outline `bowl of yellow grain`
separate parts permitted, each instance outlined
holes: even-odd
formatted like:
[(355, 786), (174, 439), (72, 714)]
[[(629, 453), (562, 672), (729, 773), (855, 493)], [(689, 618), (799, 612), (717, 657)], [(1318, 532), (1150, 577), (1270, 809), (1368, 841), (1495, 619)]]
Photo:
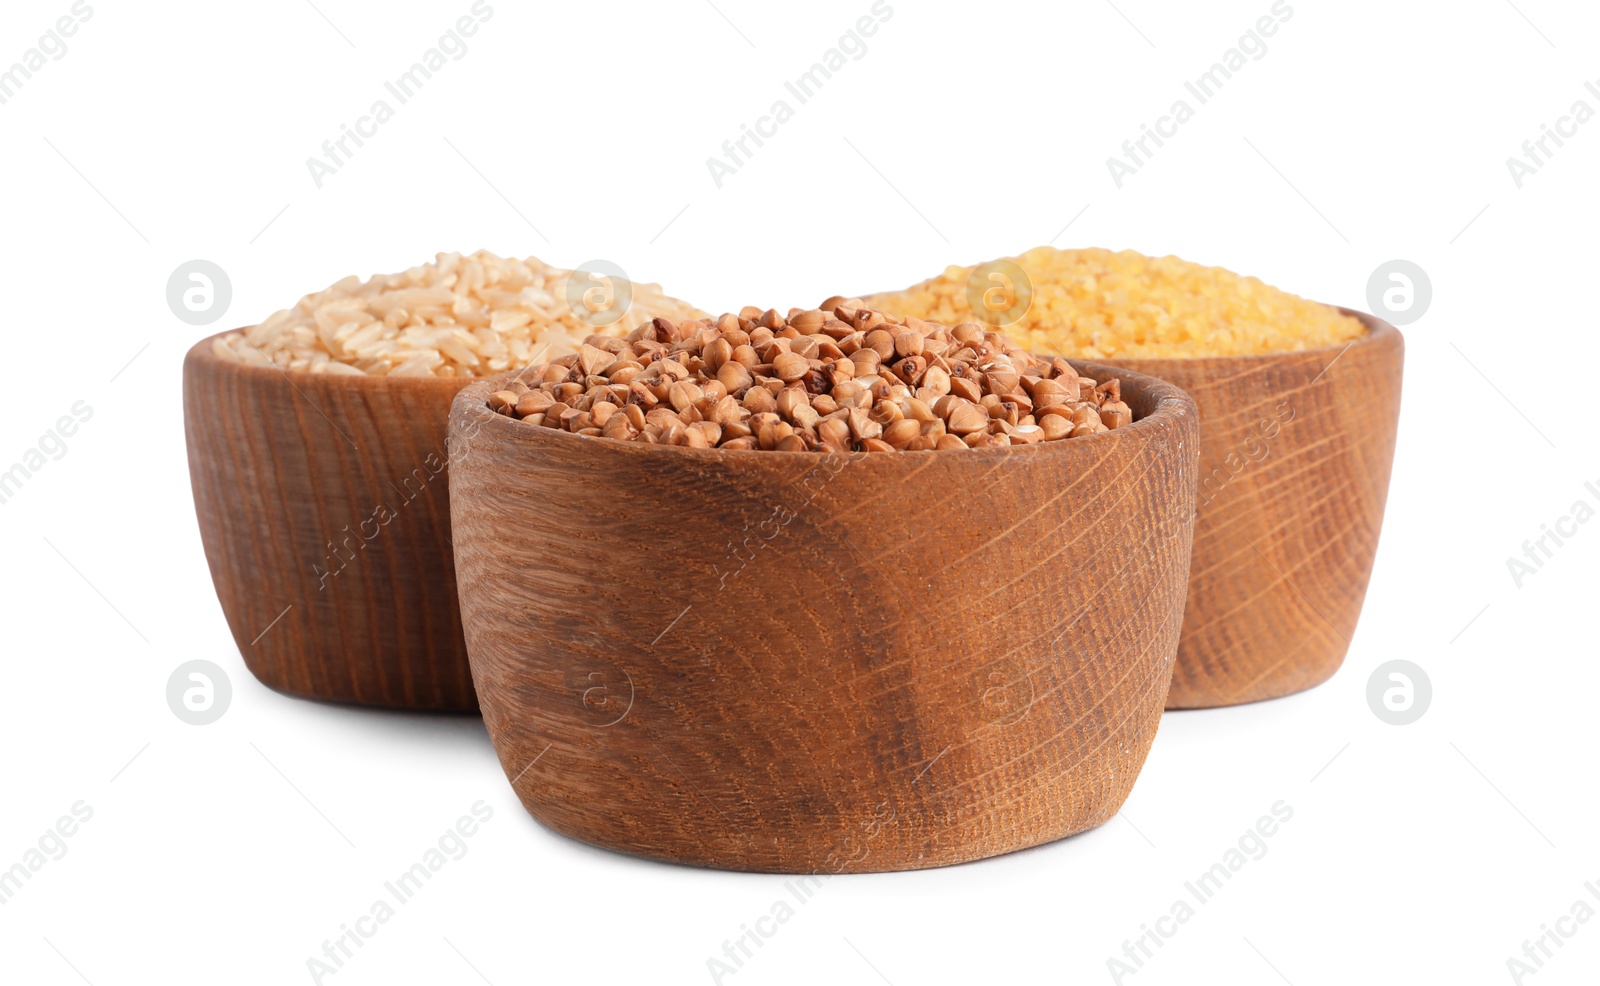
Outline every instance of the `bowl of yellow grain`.
[(1011, 258), (947, 271), (909, 288), (865, 297), (873, 309), (954, 324), (969, 321), (994, 325), (1037, 354), (1096, 361), (1162, 378), (1187, 390), (1199, 408), (1201, 455), (1188, 600), (1168, 708), (1224, 706), (1292, 694), (1324, 681), (1339, 669), (1355, 631), (1373, 566), (1390, 478), (1400, 404), (1404, 346), (1399, 330), (1372, 315), (1310, 301), (1225, 269), (1125, 251), (1037, 248)]

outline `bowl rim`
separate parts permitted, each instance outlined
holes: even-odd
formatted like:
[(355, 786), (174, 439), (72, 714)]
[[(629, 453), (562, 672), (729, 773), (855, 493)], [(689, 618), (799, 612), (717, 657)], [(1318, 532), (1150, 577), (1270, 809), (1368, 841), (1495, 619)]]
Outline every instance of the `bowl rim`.
[(269, 375), (274, 373), (298, 388), (299, 381), (336, 382), (357, 388), (435, 390), (457, 390), (465, 385), (487, 377), (392, 376), (363, 373), (357, 374), (337, 374), (315, 373), (305, 370), (237, 362), (220, 357), (213, 351), (213, 343), (221, 337), (245, 331), (254, 326), (245, 326), (220, 332), (198, 339), (185, 354), (185, 364), (215, 368), (220, 372)]
[(570, 447), (622, 454), (679, 454), (717, 459), (735, 456), (736, 460), (772, 462), (823, 461), (928, 461), (925, 457), (943, 454), (960, 460), (967, 455), (982, 457), (976, 461), (1019, 453), (1034, 454), (1033, 449), (1051, 448), (1058, 455), (1078, 453), (1060, 450), (1101, 448), (1106, 442), (1144, 440), (1154, 436), (1157, 427), (1186, 417), (1193, 422), (1199, 414), (1194, 398), (1178, 384), (1148, 373), (1080, 359), (1074, 364), (1109, 371), (1127, 384), (1129, 377), (1153, 403), (1153, 410), (1124, 427), (1077, 438), (1019, 446), (936, 450), (898, 450), (892, 453), (865, 452), (825, 453), (810, 450), (786, 452), (776, 450), (707, 448), (703, 449), (577, 434), (558, 429), (524, 426), (520, 421), (494, 411), (487, 406), (488, 393), (516, 370), (476, 379), (457, 392), (452, 402), (448, 435), (451, 442), (455, 440), (459, 419), (476, 433), (489, 419), (499, 419), (488, 426), (501, 429), (505, 439), (585, 443)]

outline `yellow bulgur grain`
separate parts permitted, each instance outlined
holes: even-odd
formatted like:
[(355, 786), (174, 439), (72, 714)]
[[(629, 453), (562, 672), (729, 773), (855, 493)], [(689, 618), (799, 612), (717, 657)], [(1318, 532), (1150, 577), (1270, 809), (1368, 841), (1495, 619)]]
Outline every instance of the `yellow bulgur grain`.
[[(1284, 292), (1253, 278), (1171, 257), (1152, 258), (1130, 250), (1115, 252), (1098, 248), (1071, 250), (1037, 247), (1009, 260), (1026, 274), (1032, 293), (1030, 308), (1003, 330), (1034, 353), (1094, 359), (1129, 358), (1185, 358), (1263, 354), (1338, 346), (1367, 334), (1364, 324), (1331, 308)], [(869, 296), (864, 301), (874, 309), (950, 324), (986, 320), (974, 311), (968, 293), (981, 298), (982, 284), (969, 293), (969, 279), (977, 268), (952, 266), (939, 276), (906, 289)]]

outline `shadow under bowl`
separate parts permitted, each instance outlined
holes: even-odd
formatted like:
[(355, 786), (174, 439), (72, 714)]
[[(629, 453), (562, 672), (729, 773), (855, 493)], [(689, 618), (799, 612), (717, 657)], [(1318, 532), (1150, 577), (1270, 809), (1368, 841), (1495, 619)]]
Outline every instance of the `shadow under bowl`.
[(714, 868), (795, 873), (902, 870), (960, 863), (1053, 841), (1108, 821), (1126, 799), (1154, 738), (1170, 681), (1188, 574), (1198, 450), (1194, 402), (1174, 385), (1123, 372), (1123, 395), (1137, 416), (1132, 425), (1094, 436), (1016, 448), (849, 454), (679, 448), (582, 436), (521, 423), (484, 406), (494, 381), (473, 382), (456, 397), (451, 415), (451, 513), (465, 637), (486, 724), (506, 775), (529, 813), (557, 832), (615, 851)]

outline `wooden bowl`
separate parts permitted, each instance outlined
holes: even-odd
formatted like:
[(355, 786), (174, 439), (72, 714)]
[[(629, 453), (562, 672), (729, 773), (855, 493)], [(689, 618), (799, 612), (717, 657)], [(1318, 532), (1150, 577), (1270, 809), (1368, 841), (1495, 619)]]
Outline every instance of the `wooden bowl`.
[(1194, 359), (1117, 359), (1111, 365), (1161, 377), (1192, 394), (1201, 415), (1201, 456), (1193, 555), (1186, 614), (1168, 708), (1213, 707), (1273, 698), (1307, 689), (1329, 678), (1340, 667), (1355, 629), (1373, 565), (1389, 485), (1401, 396), (1404, 341), (1398, 329), (1370, 315), (1340, 308), (1366, 325), (1370, 334), (1347, 346), (1295, 353)]
[(379, 706), (465, 712), (477, 710), (459, 616), (450, 539), (445, 437), (450, 401), (467, 380), (324, 375), (247, 366), (216, 357), (209, 338), (191, 348), (184, 363), (184, 409), (192, 487), (204, 546), (223, 612), (250, 671), (271, 688), (298, 696)]
[(1138, 420), (1109, 433), (1021, 448), (849, 454), (693, 449), (593, 438), (524, 424), (486, 409), (493, 382), (472, 383), (457, 396), (451, 414), (451, 507), (462, 609), (474, 681), (500, 762), (527, 810), (550, 828), (594, 845), (649, 857), (711, 867), (772, 872), (886, 871), (952, 864), (1038, 845), (1103, 823), (1118, 811), (1143, 763), (1164, 705), (1185, 597), (1197, 460), (1197, 422), (1191, 398), (1166, 382), (1123, 372), (1123, 394)]

